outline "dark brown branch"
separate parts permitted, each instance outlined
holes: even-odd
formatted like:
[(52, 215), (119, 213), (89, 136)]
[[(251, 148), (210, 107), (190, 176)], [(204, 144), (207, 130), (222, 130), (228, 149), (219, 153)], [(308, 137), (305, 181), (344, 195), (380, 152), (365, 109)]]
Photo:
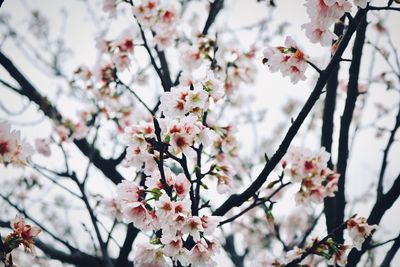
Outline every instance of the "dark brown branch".
[(131, 265), (128, 260), (128, 256), (132, 249), (132, 245), (136, 237), (139, 232), (140, 231), (131, 224), (133, 223), (129, 223), (127, 227), (127, 231), (126, 235), (125, 240), (120, 250), (119, 255), (116, 262), (116, 266), (126, 267)]
[[(337, 67), (333, 70), (331, 75), (327, 82), (326, 91), (325, 101), (324, 106), (322, 123), (321, 142), (321, 147), (325, 147), (327, 152), (332, 153), (332, 140), (334, 129), (334, 115), (336, 107), (336, 100), (338, 84), (338, 76), (340, 67), (340, 63), (338, 63)], [(326, 219), (327, 232), (331, 232), (337, 224), (336, 219), (336, 205), (335, 198), (324, 198), (324, 211)], [(342, 36), (344, 28), (344, 23), (345, 17), (343, 16), (338, 23), (335, 24), (334, 33), (338, 36)], [(330, 158), (328, 162), (328, 168), (333, 169), (332, 159)]]
[(345, 50), (346, 49), (353, 34), (356, 30), (359, 24), (366, 14), (366, 10), (359, 10), (356, 15), (353, 21), (349, 26), (339, 45), (335, 54), (332, 58), (325, 70), (323, 70), (310, 96), (297, 117), (288, 131), (284, 139), (278, 149), (272, 157), (269, 162), (265, 164), (264, 168), (254, 182), (244, 191), (240, 194), (231, 195), (220, 207), (215, 210), (214, 215), (218, 215), (221, 216), (227, 213), (231, 208), (240, 206), (257, 192), (262, 187), (268, 176), (279, 163), (289, 147), (292, 140), (293, 140), (302, 124), (319, 98), (326, 83), (332, 72), (337, 66)]
[[(347, 165), (349, 154), (349, 133), (355, 107), (358, 96), (359, 96), (358, 85), (362, 53), (365, 41), (365, 35), (367, 27), (367, 20), (365, 15), (361, 21), (355, 39), (352, 52), (352, 62), (349, 71), (349, 81), (347, 89), (347, 94), (345, 106), (341, 119), (339, 140), (338, 155), (337, 171), (340, 175), (338, 186), (338, 191), (336, 194), (336, 225), (333, 225), (336, 227), (343, 222), (346, 203), (345, 198), (345, 185)], [(343, 243), (343, 237), (342, 232), (339, 231), (334, 239), (339, 243)]]
[(390, 7), (383, 7), (369, 6), (369, 8), (367, 9), (372, 10), (378, 10), (376, 11), (385, 10), (396, 11), (400, 11), (400, 8)]
[(168, 64), (164, 51), (160, 51), (156, 46), (156, 51), (159, 59), (162, 72), (165, 86), (164, 91), (170, 91), (171, 88), (173, 83), (172, 82)]
[(222, 246), (224, 249), (228, 254), (230, 259), (234, 265), (234, 266), (239, 267), (244, 267), (244, 258), (246, 254), (246, 252), (244, 255), (240, 255), (237, 253), (234, 239), (234, 235), (231, 234), (225, 238), (225, 242)]
[(209, 29), (215, 20), (219, 12), (222, 8), (223, 6), (224, 0), (214, 0), (214, 1), (210, 6), (210, 11), (206, 21), (205, 25), (203, 29), (202, 34), (205, 35), (207, 34)]
[(144, 46), (148, 54), (152, 65), (160, 79), (164, 91), (168, 91), (170, 90), (170, 86), (166, 83), (164, 76), (161, 70), (158, 66), (152, 53), (148, 43), (147, 40), (145, 33), (140, 23), (138, 22), (137, 21), (140, 30), (141, 36), (143, 40), (144, 44)]

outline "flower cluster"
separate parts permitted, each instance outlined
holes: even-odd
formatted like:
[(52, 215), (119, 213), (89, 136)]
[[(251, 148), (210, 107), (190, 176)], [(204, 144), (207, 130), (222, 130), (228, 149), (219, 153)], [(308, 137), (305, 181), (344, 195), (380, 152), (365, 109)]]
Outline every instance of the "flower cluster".
[(332, 197), (337, 190), (338, 180), (340, 175), (336, 173), (327, 167), (327, 163), (331, 155), (323, 147), (316, 153), (311, 152), (309, 149), (295, 148), (291, 148), (283, 159), (281, 163), (286, 175), (290, 176), (292, 181), (301, 184), (299, 192), (296, 195), (296, 203), (303, 203), (308, 202), (321, 203), (325, 197)]
[(198, 115), (202, 115), (202, 112), (208, 108), (208, 102), (209, 94), (203, 89), (203, 85), (197, 83), (195, 88), (192, 84), (192, 91), (188, 88), (182, 87), (173, 87), (170, 92), (167, 92), (161, 96), (160, 102), (161, 100), (160, 110), (162, 110), (165, 116), (170, 117), (181, 117), (190, 112), (192, 114), (201, 113)]
[(172, 44), (175, 37), (177, 37), (178, 15), (178, 9), (173, 1), (144, 0), (143, 0), (138, 4), (133, 7), (133, 13), (137, 19), (139, 23), (143, 26), (151, 29), (155, 34), (154, 38), (157, 45), (158, 49), (163, 50)]
[[(158, 264), (155, 266), (167, 266), (168, 258), (185, 266), (192, 264), (192, 266), (207, 266), (213, 263), (212, 256), (219, 250), (219, 243), (213, 240), (212, 236), (219, 222), (219, 217), (213, 216), (196, 216), (191, 213), (191, 202), (187, 197), (191, 184), (187, 177), (182, 174), (175, 176), (168, 168), (162, 173), (156, 170), (152, 177), (146, 180), (145, 189), (134, 182), (124, 181), (117, 186), (117, 199), (122, 211), (122, 216), (126, 223), (132, 222), (139, 229), (146, 232), (151, 231), (162, 234), (155, 234), (152, 244), (139, 245), (134, 260), (138, 266), (143, 266), (147, 264)], [(169, 196), (165, 190), (161, 180), (165, 181), (170, 191)], [(193, 242), (190, 250), (183, 244)]]
[(353, 246), (358, 249), (356, 250), (361, 250), (361, 247), (366, 238), (371, 234), (371, 232), (377, 228), (377, 225), (368, 225), (367, 220), (363, 217), (359, 217), (357, 218), (352, 218), (347, 221), (347, 230), (349, 231), (349, 235), (352, 240)]
[(267, 47), (264, 51), (264, 56), (263, 63), (268, 65), (271, 72), (275, 72), (280, 71), (284, 77), (289, 76), (292, 83), (296, 84), (300, 80), (306, 80), (305, 72), (307, 68), (307, 57), (297, 45), (291, 37), (287, 37), (285, 41), (285, 47), (280, 46), (276, 47)]
[(11, 131), (11, 125), (6, 122), (0, 122), (0, 162), (6, 165), (10, 164), (21, 165), (25, 165), (30, 158), (34, 151), (32, 147), (26, 142), (21, 140), (21, 136), (20, 131), (14, 130)]
[(257, 69), (254, 63), (254, 58), (257, 50), (254, 46), (248, 51), (239, 51), (235, 48), (232, 48), (230, 43), (223, 43), (221, 40), (217, 43), (215, 38), (199, 34), (191, 45), (185, 43), (180, 46), (179, 50), (180, 54), (179, 58), (179, 62), (183, 70), (180, 81), (180, 85), (189, 85), (194, 82), (192, 77), (193, 71), (202, 70), (202, 66), (207, 66), (208, 69), (213, 69), (213, 71), (208, 71), (206, 76), (199, 79), (203, 85), (212, 96), (213, 100), (216, 101), (222, 98), (226, 95), (229, 96), (242, 84), (249, 84), (254, 82)]
[(193, 145), (196, 143), (205, 146), (209, 146), (217, 136), (215, 132), (211, 129), (202, 124), (198, 117), (190, 114), (190, 115), (181, 118), (173, 119), (160, 119), (160, 123), (162, 138), (163, 142), (169, 144), (169, 152), (175, 155), (179, 155), (182, 153), (186, 156), (193, 159), (196, 155)]
[(214, 153), (216, 154), (215, 161), (215, 166), (213, 170), (210, 175), (217, 177), (217, 192), (221, 194), (230, 192), (234, 186), (233, 180), (232, 178), (243, 170), (243, 166), (239, 159), (237, 152), (238, 146), (237, 140), (234, 136), (234, 127), (231, 125), (227, 125), (229, 126), (216, 128), (216, 130), (219, 134), (219, 138), (214, 141), (213, 145)]
[(6, 246), (6, 252), (8, 253), (22, 244), (26, 250), (34, 254), (35, 253), (33, 244), (35, 244), (33, 240), (41, 231), (38, 227), (33, 227), (25, 222), (24, 218), (17, 216), (11, 223), (11, 227), (13, 232), (7, 236), (4, 241), (4, 245)]
[(63, 123), (58, 125), (55, 127), (55, 131), (58, 135), (60, 143), (61, 142), (68, 142), (74, 139), (78, 139), (76, 140), (82, 139), (86, 137), (89, 131), (89, 129), (83, 122), (79, 122), (75, 123), (68, 119), (65, 119)]
[[(331, 26), (347, 12), (351, 11), (352, 4), (346, 0), (308, 0), (305, 5), (309, 16), (311, 21), (308, 23), (301, 26), (306, 32), (306, 36), (314, 43), (319, 43), (323, 46), (330, 46), (333, 40), (336, 40), (338, 37), (330, 30)], [(362, 0), (357, 2), (365, 2), (365, 6), (367, 1)], [(362, 5), (362, 3), (358, 3)]]
[(116, 67), (118, 71), (123, 71), (129, 67), (131, 60), (130, 56), (134, 54), (134, 43), (133, 39), (130, 34), (123, 34), (119, 39), (112, 41), (111, 40), (97, 39), (97, 47), (100, 52), (104, 54), (108, 54), (110, 56), (111, 60)]
[(157, 165), (154, 158), (158, 157), (158, 152), (153, 150), (150, 140), (155, 138), (154, 124), (151, 122), (141, 121), (140, 123), (126, 128), (124, 133), (126, 143), (128, 144), (127, 153), (125, 160), (126, 165), (141, 168), (144, 163), (145, 169), (145, 173), (149, 174), (153, 172)]

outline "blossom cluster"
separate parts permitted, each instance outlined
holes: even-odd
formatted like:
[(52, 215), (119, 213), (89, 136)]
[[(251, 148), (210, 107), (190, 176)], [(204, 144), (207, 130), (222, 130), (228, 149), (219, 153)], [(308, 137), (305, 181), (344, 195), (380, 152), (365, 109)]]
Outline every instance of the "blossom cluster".
[[(109, 55), (113, 63), (116, 67), (118, 71), (123, 71), (129, 67), (131, 60), (130, 56), (134, 54), (134, 42), (132, 37), (129, 33), (123, 35), (118, 39), (113, 41), (111, 40), (106, 40), (102, 38), (97, 38), (97, 45), (96, 45), (98, 49), (101, 53)], [(82, 72), (82, 74), (89, 74), (86, 72)]]
[(22, 244), (26, 250), (34, 254), (35, 253), (33, 244), (35, 244), (33, 240), (41, 231), (39, 228), (31, 226), (25, 222), (24, 218), (17, 216), (12, 220), (10, 225), (13, 232), (5, 237), (4, 244), (8, 253)]
[[(183, 43), (179, 48), (179, 62), (183, 70), (180, 80), (181, 85), (189, 85), (192, 83), (200, 82), (210, 90), (213, 100), (216, 101), (226, 96), (230, 96), (242, 84), (249, 84), (254, 82), (257, 69), (254, 63), (254, 59), (257, 49), (252, 46), (249, 51), (239, 51), (236, 48), (232, 48), (230, 43), (217, 42), (215, 38), (198, 34), (192, 44)], [(197, 79), (194, 79), (193, 72), (200, 70), (205, 66), (209, 69), (213, 69), (213, 71), (209, 71)]]
[(175, 37), (177, 37), (177, 27), (179, 22), (178, 17), (178, 8), (175, 1), (170, 1), (145, 0), (141, 1), (133, 7), (133, 13), (137, 19), (140, 24), (144, 27), (149, 28), (154, 32), (154, 38), (157, 45), (158, 49), (163, 50), (172, 44)]
[[(308, 23), (302, 25), (302, 28), (305, 29), (306, 36), (314, 43), (319, 43), (323, 46), (330, 46), (333, 40), (335, 40), (339, 37), (331, 31), (332, 25), (336, 22), (346, 13), (351, 11), (352, 5), (350, 1), (346, 0), (307, 0), (306, 4), (307, 12), (311, 21)], [(361, 8), (366, 8), (368, 0), (354, 0), (353, 3)]]
[(285, 41), (285, 47), (280, 46), (276, 47), (272, 47), (268, 46), (264, 51), (264, 56), (263, 63), (268, 65), (271, 72), (275, 72), (280, 71), (284, 77), (289, 76), (292, 83), (296, 84), (298, 81), (306, 79), (305, 72), (308, 65), (307, 61), (307, 57), (302, 51), (291, 37), (287, 37)]
[(7, 122), (0, 122), (0, 162), (6, 165), (10, 164), (19, 165), (25, 165), (30, 158), (34, 151), (32, 147), (27, 143), (25, 141), (21, 140), (21, 136), (20, 131), (16, 130), (11, 130), (11, 125)]
[(352, 218), (347, 221), (347, 225), (346, 226), (349, 233), (349, 235), (352, 240), (353, 246), (358, 249), (356, 250), (361, 250), (361, 247), (365, 240), (371, 233), (371, 232), (377, 228), (377, 225), (369, 225), (364, 217), (359, 217), (357, 218)]
[[(89, 131), (89, 129), (84, 123), (80, 121), (76, 123), (75, 123), (70, 120), (66, 119), (62, 124), (60, 124), (55, 127), (55, 131), (58, 135), (60, 143), (61, 142), (68, 142), (74, 139), (78, 139), (76, 140), (82, 139), (86, 137)], [(46, 149), (42, 146), (39, 148), (44, 149)], [(39, 145), (44, 145), (42, 144), (37, 144)]]
[(311, 150), (302, 148), (290, 148), (289, 150), (282, 160), (281, 164), (284, 170), (285, 174), (289, 176), (294, 183), (300, 183), (300, 189), (296, 195), (296, 203), (304, 203), (308, 202), (321, 203), (324, 198), (334, 196), (334, 194), (338, 189), (338, 182), (340, 175), (327, 167), (327, 163), (330, 157), (330, 153), (326, 152), (325, 148), (321, 148), (318, 152), (314, 153)]
[[(193, 266), (214, 266), (215, 264), (211, 257), (219, 251), (219, 243), (212, 237), (219, 222), (220, 218), (216, 216), (196, 216), (191, 213), (191, 200), (187, 198), (191, 184), (187, 177), (183, 174), (174, 175), (169, 169), (165, 169), (161, 174), (157, 169), (152, 177), (146, 180), (145, 189), (134, 182), (124, 181), (117, 186), (117, 202), (119, 203), (124, 221), (128, 223), (132, 222), (137, 228), (145, 232), (153, 231), (154, 237), (151, 244), (141, 244), (139, 245), (134, 258), (135, 265), (142, 266), (153, 264), (156, 266), (168, 266), (169, 258), (175, 262), (179, 261), (181, 265), (186, 266), (190, 264)], [(163, 189), (165, 188), (161, 180), (165, 181), (168, 187), (169, 194)], [(192, 244), (190, 250), (183, 244)]]

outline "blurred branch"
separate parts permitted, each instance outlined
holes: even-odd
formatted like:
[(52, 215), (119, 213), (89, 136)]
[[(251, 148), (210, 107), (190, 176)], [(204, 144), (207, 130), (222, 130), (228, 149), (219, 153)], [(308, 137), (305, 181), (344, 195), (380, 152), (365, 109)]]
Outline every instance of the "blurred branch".
[[(0, 50), (0, 63), (7, 71), (20, 85), (21, 89), (16, 92), (29, 98), (28, 99), (37, 104), (44, 114), (54, 121), (56, 124), (62, 122), (63, 119), (57, 108), (53, 106), (47, 98), (42, 96), (36, 89), (15, 66), (9, 58), (7, 58)], [(79, 149), (86, 157), (90, 157), (91, 153), (93, 156), (93, 163), (97, 168), (103, 172), (103, 174), (116, 184), (120, 182), (124, 179), (122, 175), (116, 170), (116, 166), (113, 160), (104, 159), (96, 149), (93, 153), (91, 146), (86, 139), (81, 139), (79, 140), (75, 139), (74, 142)]]
[(306, 243), (308, 237), (312, 232), (315, 228), (317, 224), (323, 213), (322, 211), (313, 221), (311, 225), (306, 231), (300, 243), (299, 242), (299, 247), (303, 247)]
[(396, 133), (400, 126), (400, 108), (399, 110), (395, 120), (395, 124), (392, 130), (391, 130), (389, 139), (383, 153), (383, 157), (380, 170), (378, 183), (377, 190), (377, 197), (379, 198), (383, 193), (383, 184), (384, 176), (385, 174), (388, 161), (388, 157), (390, 149), (395, 140), (395, 137)]

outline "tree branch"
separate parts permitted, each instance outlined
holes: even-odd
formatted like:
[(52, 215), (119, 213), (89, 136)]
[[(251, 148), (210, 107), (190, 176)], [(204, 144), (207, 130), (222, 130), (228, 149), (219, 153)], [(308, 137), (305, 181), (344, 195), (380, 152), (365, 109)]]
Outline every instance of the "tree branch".
[(387, 160), (391, 146), (395, 140), (395, 137), (396, 133), (400, 126), (400, 108), (399, 110), (395, 120), (395, 124), (392, 130), (391, 130), (389, 139), (383, 153), (383, 157), (381, 165), (378, 183), (377, 190), (377, 197), (379, 198), (383, 193), (383, 181), (388, 161)]
[(223, 6), (224, 0), (214, 0), (214, 1), (210, 6), (210, 11), (206, 21), (205, 25), (203, 29), (202, 34), (205, 35), (207, 34), (209, 29), (215, 20), (219, 12), (222, 8)]
[[(333, 71), (330, 77), (327, 82), (326, 91), (325, 102), (324, 106), (322, 123), (321, 142), (321, 147), (325, 147), (327, 152), (332, 153), (332, 140), (334, 129), (334, 116), (336, 105), (336, 100), (338, 84), (338, 78), (340, 66), (340, 61), (337, 66)], [(327, 232), (331, 232), (337, 224), (336, 219), (336, 203), (335, 198), (324, 198), (324, 213), (326, 218)], [(334, 33), (338, 36), (342, 36), (344, 29), (344, 24), (345, 16), (343, 16), (338, 23), (335, 24)], [(333, 169), (332, 158), (331, 156), (327, 164), (330, 169)]]
[[(356, 35), (352, 52), (352, 62), (349, 71), (349, 81), (347, 91), (347, 96), (344, 110), (341, 119), (338, 154), (337, 171), (340, 175), (338, 186), (338, 191), (335, 196), (336, 200), (336, 227), (343, 222), (346, 202), (345, 199), (345, 182), (346, 178), (347, 162), (349, 155), (349, 133), (356, 102), (359, 94), (358, 89), (358, 83), (360, 68), (362, 53), (365, 41), (365, 35), (367, 27), (367, 23), (366, 16), (364, 16), (361, 21)], [(340, 230), (334, 240), (339, 243), (343, 243), (343, 236)]]
[(380, 266), (381, 267), (390, 267), (391, 262), (395, 256), (400, 247), (400, 234), (395, 240), (394, 244), (392, 246), (388, 252), (387, 252), (385, 257)]
[(119, 255), (116, 262), (116, 266), (125, 267), (131, 266), (128, 260), (128, 256), (132, 249), (132, 245), (139, 231), (138, 229), (134, 227), (132, 223), (129, 223), (127, 227), (127, 231), (126, 235), (125, 240), (120, 250)]
[(227, 213), (231, 208), (241, 206), (245, 201), (251, 197), (262, 187), (268, 176), (279, 163), (282, 158), (286, 153), (287, 150), (302, 124), (312, 109), (319, 97), (332, 72), (337, 66), (352, 36), (356, 30), (359, 24), (366, 14), (366, 10), (361, 8), (357, 13), (353, 21), (349, 26), (339, 45), (335, 54), (326, 68), (321, 74), (316, 84), (314, 89), (297, 117), (288, 131), (284, 139), (278, 149), (272, 157), (269, 162), (265, 164), (264, 168), (254, 182), (244, 191), (240, 194), (231, 195), (221, 206), (217, 208), (213, 214), (221, 216)]

